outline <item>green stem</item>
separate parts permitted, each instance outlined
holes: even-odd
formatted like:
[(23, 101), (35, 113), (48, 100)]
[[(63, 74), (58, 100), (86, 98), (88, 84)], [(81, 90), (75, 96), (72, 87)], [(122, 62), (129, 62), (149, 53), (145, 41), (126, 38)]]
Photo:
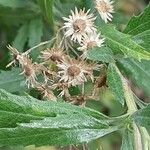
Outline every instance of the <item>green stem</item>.
[(150, 137), (148, 132), (144, 127), (140, 127), (140, 130), (142, 137), (143, 149), (146, 150), (150, 150)]
[[(134, 123), (133, 122), (134, 134), (135, 150), (150, 150), (150, 137), (147, 131), (144, 127), (139, 127)], [(128, 113), (131, 114), (132, 114), (138, 110), (134, 99), (133, 94), (126, 80), (122, 77), (124, 79), (122, 79), (124, 87), (125, 97), (126, 102), (128, 109)]]

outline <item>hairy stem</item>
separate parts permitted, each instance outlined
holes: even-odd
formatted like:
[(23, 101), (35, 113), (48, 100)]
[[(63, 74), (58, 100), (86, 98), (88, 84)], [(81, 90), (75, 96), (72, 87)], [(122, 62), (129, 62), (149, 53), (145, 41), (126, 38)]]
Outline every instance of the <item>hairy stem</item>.
[[(150, 146), (150, 137), (146, 129), (142, 127), (138, 127), (135, 123), (133, 123), (134, 133), (134, 142), (135, 150), (149, 150)], [(128, 112), (129, 114), (133, 114), (134, 112), (138, 110), (134, 99), (133, 94), (126, 80), (123, 77), (122, 81), (123, 80), (124, 89), (126, 102), (128, 108)]]

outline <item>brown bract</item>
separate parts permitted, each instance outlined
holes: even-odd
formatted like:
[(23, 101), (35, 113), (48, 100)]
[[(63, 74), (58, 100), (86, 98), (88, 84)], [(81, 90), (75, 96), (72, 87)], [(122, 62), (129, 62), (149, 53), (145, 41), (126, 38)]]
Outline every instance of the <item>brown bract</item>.
[(58, 63), (56, 62), (60, 62), (64, 59), (63, 58), (65, 55), (64, 51), (61, 49), (56, 48), (52, 48), (50, 49), (45, 49), (47, 50), (40, 52), (43, 54), (39, 57), (45, 62), (52, 61)]

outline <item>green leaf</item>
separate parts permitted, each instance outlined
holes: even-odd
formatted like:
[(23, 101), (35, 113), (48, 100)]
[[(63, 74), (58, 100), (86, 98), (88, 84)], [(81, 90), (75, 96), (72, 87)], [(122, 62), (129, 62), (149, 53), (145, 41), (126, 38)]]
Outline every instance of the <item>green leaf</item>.
[(35, 46), (35, 45), (40, 43), (41, 42), (41, 38), (43, 34), (42, 30), (43, 32), (42, 20), (40, 19), (35, 19), (31, 21), (30, 20), (29, 29), (29, 46), (31, 47)]
[[(43, 27), (42, 20), (40, 19), (35, 19), (31, 21), (30, 20), (29, 27), (29, 44), (28, 42), (29, 47), (33, 47), (41, 42), (41, 38), (43, 34)], [(35, 58), (33, 59), (37, 58), (38, 54), (39, 56), (39, 49), (37, 49), (39, 48), (35, 49), (31, 52), (32, 58)]]
[(124, 101), (125, 99), (124, 94), (124, 90), (121, 77), (120, 73), (118, 69), (115, 64), (109, 64), (108, 69), (107, 75), (107, 79), (108, 85), (110, 89), (114, 95), (117, 101), (121, 103), (123, 105), (124, 105)]
[[(145, 48), (150, 52), (150, 41), (149, 43), (150, 35), (150, 23), (149, 19), (150, 15), (150, 5), (148, 5), (148, 6), (139, 16), (133, 17), (132, 17), (127, 26), (124, 32), (130, 34), (131, 34), (133, 40)], [(127, 76), (130, 74), (131, 77), (134, 82), (138, 87), (143, 89), (146, 95), (150, 97), (150, 75), (149, 77), (150, 72), (149, 70), (150, 66), (150, 62), (148, 61), (144, 61), (144, 60), (140, 62), (137, 61), (132, 59), (125, 59), (120, 61), (121, 64), (124, 68), (125, 72)]]
[(125, 70), (126, 75), (132, 78), (132, 81), (134, 81), (138, 87), (143, 89), (146, 94), (146, 95), (150, 97), (150, 91), (149, 93), (150, 89), (150, 65), (149, 61), (145, 61), (139, 62), (133, 59), (123, 59), (121, 60), (120, 61), (121, 65), (125, 68), (126, 72)]
[(12, 69), (11, 71), (1, 71), (0, 74), (0, 87), (10, 92), (24, 92), (26, 88), (25, 89), (26, 85), (25, 87), (25, 81), (23, 76), (19, 75), (21, 70), (17, 68), (14, 68), (16, 69)]
[(100, 28), (102, 33), (106, 39), (105, 41), (108, 47), (110, 47), (114, 52), (118, 51), (122, 52), (125, 56), (130, 57), (137, 58), (135, 59), (142, 60), (140, 59), (150, 60), (150, 53), (146, 51), (146, 49), (139, 45), (134, 41), (132, 40), (130, 36), (125, 34), (118, 31), (113, 27), (108, 25), (102, 25)]
[(124, 31), (124, 32), (133, 36), (136, 35), (136, 36), (141, 34), (146, 31), (150, 31), (150, 19), (149, 21), (150, 15), (150, 5), (148, 5), (148, 7), (138, 16), (136, 16), (132, 17)]
[(40, 1), (42, 0), (37, 0), (41, 8), (43, 14), (45, 18), (45, 19), (51, 26), (53, 29), (53, 6), (54, 0), (46, 0)]
[(36, 5), (32, 2), (27, 0), (10, 0), (12, 1), (8, 0), (0, 0), (0, 5), (4, 6), (5, 7), (17, 8), (28, 7), (33, 7), (33, 5)]
[(7, 129), (1, 128), (0, 131), (0, 144), (3, 145), (7, 146), (10, 145), (22, 145), (27, 146), (25, 145), (30, 145), (34, 144), (38, 146), (49, 145), (60, 145), (60, 146), (72, 144), (79, 144), (79, 143), (91, 141), (91, 140), (96, 139), (112, 132), (116, 131), (116, 128), (100, 129), (102, 128), (96, 129), (89, 129), (85, 127), (85, 129), (78, 129), (80, 128), (75, 129), (65, 128), (59, 129), (51, 128), (49, 125), (49, 128), (37, 128), (27, 127), (9, 128), (5, 128)]
[(14, 42), (13, 40), (13, 47), (15, 47), (18, 51), (23, 52), (24, 45), (25, 45), (28, 39), (28, 24), (26, 24), (22, 26), (21, 27), (18, 31), (17, 37), (16, 35)]
[(40, 16), (40, 9), (38, 8), (33, 8), (27, 7), (25, 10), (24, 8), (20, 9), (11, 9), (7, 7), (0, 7), (0, 23), (5, 25), (6, 26), (11, 26), (11, 28), (13, 24), (14, 25), (18, 27), (19, 24), (25, 24), (26, 22), (36, 18)]
[(39, 101), (32, 97), (28, 96), (18, 96), (10, 94), (3, 90), (0, 90), (0, 145), (31, 145), (35, 144), (36, 145), (57, 145), (76, 144), (89, 141), (103, 136), (117, 130), (117, 127), (109, 127), (107, 122), (108, 118), (102, 114), (94, 110), (86, 108), (82, 108), (68, 104), (64, 103), (54, 102), (49, 102)]
[(148, 106), (142, 109), (135, 112), (131, 117), (136, 123), (137, 124), (139, 125), (147, 128), (150, 129), (150, 115), (149, 117), (150, 111), (150, 105), (148, 105)]
[(132, 17), (125, 29), (124, 32), (128, 34), (132, 35), (132, 39), (142, 46), (148, 49), (149, 51), (150, 49), (150, 41), (149, 43), (150, 35), (150, 20), (149, 22), (150, 14), (150, 5), (148, 5), (144, 11), (138, 16), (136, 16)]
[(121, 150), (135, 150), (134, 145), (134, 136), (132, 132), (130, 131), (131, 130), (125, 129), (123, 134), (122, 143)]
[(111, 50), (112, 49), (107, 48), (109, 47), (105, 47), (97, 48), (99, 47), (95, 48), (94, 48), (88, 51), (87, 58), (91, 60), (98, 61), (106, 62), (106, 63), (111, 62), (115, 61), (113, 59), (113, 54)]

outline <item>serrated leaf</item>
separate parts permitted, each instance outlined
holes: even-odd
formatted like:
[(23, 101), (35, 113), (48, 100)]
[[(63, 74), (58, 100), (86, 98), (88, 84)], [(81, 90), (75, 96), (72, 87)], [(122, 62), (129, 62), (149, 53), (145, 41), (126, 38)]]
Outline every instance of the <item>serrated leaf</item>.
[(150, 14), (150, 5), (148, 5), (142, 13), (138, 16), (136, 16), (132, 17), (125, 29), (124, 32), (128, 34), (132, 35), (132, 39), (142, 46), (149, 50), (150, 50), (150, 41), (149, 43), (150, 35), (150, 20), (149, 22)]
[(39, 101), (36, 99), (30, 96), (19, 96), (10, 94), (3, 90), (0, 90), (0, 99), (1, 97), (0, 104), (0, 110), (6, 111), (8, 110), (11, 112), (19, 112), (23, 114), (28, 114), (37, 116), (48, 117), (54, 116), (57, 114), (67, 114), (82, 113), (82, 112), (86, 114), (87, 115), (93, 116), (94, 118), (101, 119), (108, 119), (106, 116), (98, 112), (87, 108), (83, 109), (75, 106), (64, 103), (46, 102)]
[(116, 100), (123, 105), (124, 105), (124, 99), (125, 101), (124, 92), (124, 88), (123, 88), (121, 76), (119, 70), (118, 72), (118, 68), (114, 65), (116, 64), (109, 64), (108, 69), (107, 75), (107, 79), (108, 85), (110, 89), (114, 95)]
[(10, 71), (0, 71), (0, 88), (2, 88), (10, 92), (24, 92), (26, 88), (25, 89), (26, 85), (25, 87), (25, 81), (23, 76), (19, 75), (20, 73), (20, 69), (16, 68), (14, 70), (14, 68)]
[(26, 44), (28, 37), (28, 24), (26, 24), (22, 26), (21, 27), (18, 31), (18, 33), (13, 42), (13, 47), (15, 47), (18, 51), (23, 52), (24, 45)]
[(135, 112), (131, 117), (135, 122), (135, 123), (139, 125), (147, 128), (150, 129), (150, 115), (149, 117), (150, 111), (150, 105), (148, 105), (148, 106), (142, 109)]
[(122, 143), (121, 150), (135, 150), (134, 145), (134, 137), (133, 132), (129, 131), (131, 130), (125, 129), (123, 134)]
[(112, 53), (111, 49), (110, 49), (107, 47), (103, 47), (97, 48), (99, 47), (95, 48), (94, 48), (88, 51), (87, 58), (91, 60), (98, 61), (107, 62), (105, 63), (112, 62), (114, 61), (113, 57), (113, 53)]
[[(106, 117), (102, 114), (96, 111), (86, 108), (82, 108), (68, 104), (64, 103), (54, 102), (47, 102), (36, 100), (35, 98), (28, 96), (18, 96), (10, 94), (3, 90), (0, 90), (0, 145), (31, 145), (35, 144), (36, 145), (57, 145), (76, 144), (89, 141), (103, 136), (117, 130), (117, 127), (109, 127), (107, 123), (108, 117)], [(2, 120), (6, 117), (4, 123)]]
[(146, 49), (139, 45), (134, 41), (132, 40), (130, 36), (125, 34), (118, 31), (113, 27), (108, 25), (101, 25), (103, 26), (99, 28), (102, 30), (100, 30), (104, 36), (106, 40), (105, 41), (108, 47), (110, 47), (114, 52), (118, 51), (122, 52), (125, 56), (130, 57), (137, 58), (135, 59), (142, 60), (140, 59), (150, 60), (150, 53), (146, 51)]
[(146, 9), (138, 16), (136, 16), (132, 17), (124, 31), (124, 32), (134, 36), (134, 35), (138, 35), (148, 30), (150, 30), (150, 19), (149, 21), (150, 15), (150, 5), (148, 5)]
[[(145, 48), (146, 48), (146, 50), (150, 52), (150, 41), (149, 43), (150, 35), (150, 23), (149, 19), (150, 15), (150, 5), (148, 5), (148, 6), (139, 16), (133, 17), (132, 17), (127, 26), (124, 32), (130, 34), (131, 34), (133, 40)], [(131, 77), (134, 82), (138, 87), (143, 89), (146, 95), (150, 97), (150, 92), (149, 94), (150, 88), (150, 79), (149, 74), (150, 74), (149, 70), (150, 66), (150, 62), (148, 61), (144, 61), (144, 60), (139, 63), (138, 61), (131, 59), (120, 60), (121, 63), (124, 67), (126, 75), (129, 75), (129, 72)]]

